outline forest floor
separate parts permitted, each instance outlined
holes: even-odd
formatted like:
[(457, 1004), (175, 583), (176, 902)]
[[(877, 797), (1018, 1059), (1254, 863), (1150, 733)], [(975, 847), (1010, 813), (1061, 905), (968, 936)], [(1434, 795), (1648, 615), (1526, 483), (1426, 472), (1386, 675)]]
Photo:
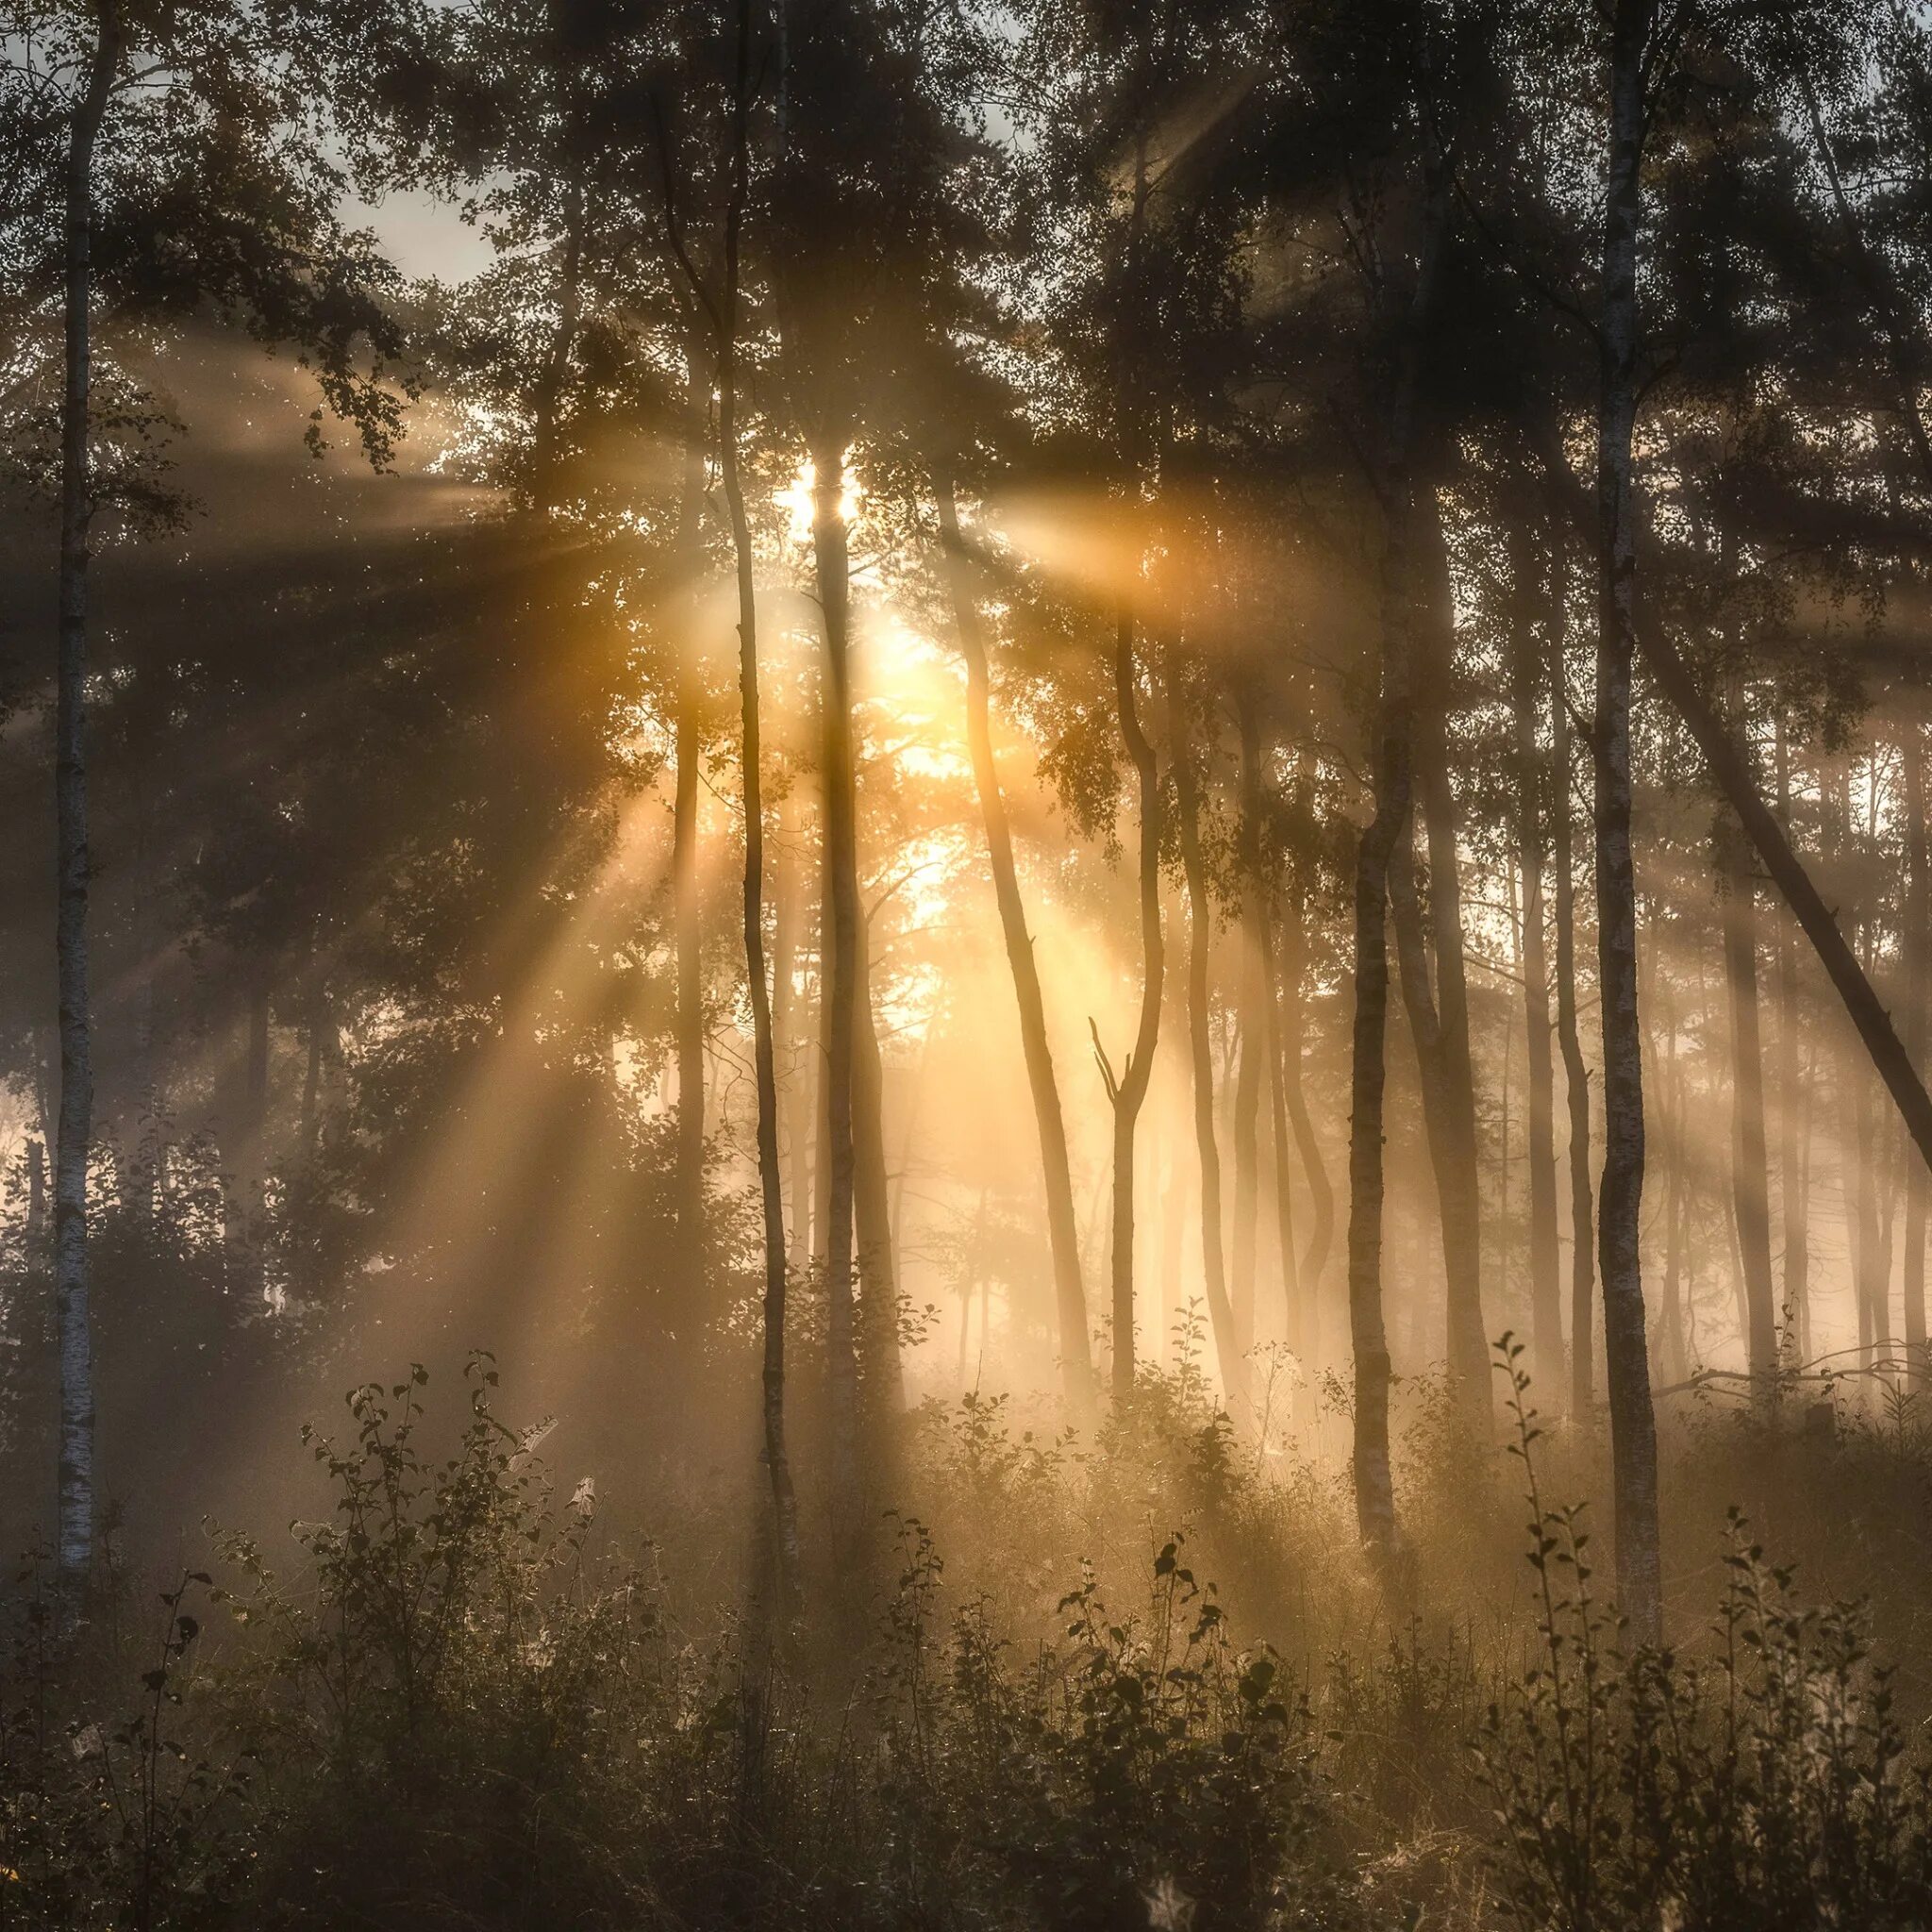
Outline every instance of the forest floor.
[(1758, 1415), (1697, 1404), (1665, 1429), (1670, 1651), (1629, 1654), (1606, 1602), (1590, 1531), (1606, 1450), (1597, 1431), (1498, 1416), (1516, 1440), (1477, 1450), (1437, 1393), (1410, 1401), (1400, 1493), (1411, 1560), (1391, 1591), (1361, 1564), (1345, 1475), (1246, 1447), (1190, 1374), (1156, 1375), (1090, 1440), (1026, 1431), (998, 1398), (925, 1407), (907, 1433), (897, 1482), (907, 1501), (842, 1554), (812, 1506), (801, 1608), (718, 1581), (753, 1544), (751, 1497), (678, 1500), (646, 1544), (599, 1524), (584, 1494), (562, 1499), (478, 1372), (471, 1405), (415, 1382), (362, 1392), (334, 1441), (310, 1443), (335, 1507), (296, 1527), (288, 1558), (232, 1534), (161, 1596), (123, 1577), (67, 1636), (31, 1562), (23, 1573), (0, 1756), (0, 1926), (759, 1927), (1645, 1927), (1921, 1926), (1932, 1923), (1932, 1797), (1925, 1787), (1932, 1436), (1907, 1398), (1869, 1410), (1850, 1392)]

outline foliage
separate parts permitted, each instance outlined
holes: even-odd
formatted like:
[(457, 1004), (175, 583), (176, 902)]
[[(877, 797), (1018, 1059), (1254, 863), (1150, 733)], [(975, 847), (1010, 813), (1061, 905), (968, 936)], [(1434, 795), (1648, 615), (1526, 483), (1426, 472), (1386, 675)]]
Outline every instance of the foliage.
[(1590, 1539), (1578, 1508), (1544, 1508), (1532, 1457), (1539, 1437), (1516, 1343), (1508, 1345), (1517, 1445), (1528, 1479), (1530, 1562), (1538, 1582), (1538, 1639), (1520, 1676), (1491, 1707), (1475, 1741), (1483, 1777), (1494, 1798), (1498, 1828), (1495, 1863), (1501, 1896), (1520, 1925), (1582, 1929), (1666, 1924), (1698, 1932), (1844, 1924), (1879, 1928), (1923, 1924), (1932, 1907), (1932, 1789), (1924, 1765), (1909, 1764), (1886, 1671), (1872, 1661), (1857, 1607), (1800, 1606), (1790, 1569), (1769, 1566), (1734, 1510), (1725, 1557), (1726, 1584), (1707, 1657), (1624, 1647), (1619, 1621), (1593, 1591)]

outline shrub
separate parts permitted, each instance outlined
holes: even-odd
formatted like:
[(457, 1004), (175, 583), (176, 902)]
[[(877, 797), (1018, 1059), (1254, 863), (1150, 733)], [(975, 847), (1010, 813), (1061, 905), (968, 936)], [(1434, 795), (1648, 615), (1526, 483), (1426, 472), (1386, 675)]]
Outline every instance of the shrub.
[(1871, 1663), (1857, 1609), (1800, 1607), (1789, 1570), (1769, 1568), (1734, 1510), (1725, 1557), (1727, 1584), (1706, 1655), (1623, 1647), (1621, 1624), (1592, 1591), (1590, 1542), (1579, 1509), (1544, 1509), (1535, 1470), (1536, 1428), (1516, 1346), (1505, 1341), (1519, 1455), (1527, 1476), (1539, 1640), (1519, 1680), (1491, 1707), (1475, 1745), (1499, 1827), (1494, 1868), (1502, 1897), (1518, 1924), (1576, 1932), (1664, 1925), (1680, 1932), (1781, 1932), (1781, 1928), (1921, 1926), (1932, 1921), (1932, 1796), (1922, 1770), (1907, 1768), (1886, 1673)]

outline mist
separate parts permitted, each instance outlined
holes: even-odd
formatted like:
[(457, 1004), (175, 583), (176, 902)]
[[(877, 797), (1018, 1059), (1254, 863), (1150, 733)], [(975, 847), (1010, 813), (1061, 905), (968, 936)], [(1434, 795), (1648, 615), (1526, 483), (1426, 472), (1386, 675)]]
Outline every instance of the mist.
[(1924, 1924), (1932, 1906), (1924, 1624), (1928, 965), (1924, 124), (1932, 46), (1914, 14), (1522, 6), (909, 13), (832, 0), (730, 7), (195, 5), (162, 18), (108, 1), (18, 13), (2, 49), (0, 651), (0, 1531), (22, 1556), (0, 1608), (0, 1915), (29, 1925), (1698, 1926)]

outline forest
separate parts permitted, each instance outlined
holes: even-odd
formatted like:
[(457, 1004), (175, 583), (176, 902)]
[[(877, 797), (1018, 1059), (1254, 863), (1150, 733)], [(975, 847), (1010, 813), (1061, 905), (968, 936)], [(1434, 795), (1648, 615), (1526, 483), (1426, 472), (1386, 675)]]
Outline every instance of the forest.
[(1898, 0), (0, 0), (0, 1927), (916, 1932), (1907, 1932), (1932, 1911), (1932, 1350), (1925, 1324), (1932, 1003), (1932, 8)]

